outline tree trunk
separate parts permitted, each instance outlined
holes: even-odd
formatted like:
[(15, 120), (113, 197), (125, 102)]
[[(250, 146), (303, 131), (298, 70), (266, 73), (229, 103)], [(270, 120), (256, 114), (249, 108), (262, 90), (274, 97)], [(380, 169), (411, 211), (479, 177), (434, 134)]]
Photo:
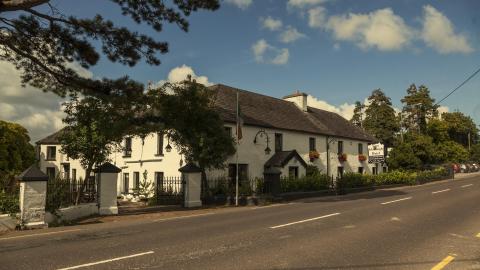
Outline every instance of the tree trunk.
[(81, 186), (81, 187), (77, 192), (76, 200), (75, 201), (75, 205), (78, 205), (82, 195), (83, 191), (85, 188), (89, 180), (93, 165), (94, 164), (89, 164), (86, 169), (86, 173), (84, 181)]

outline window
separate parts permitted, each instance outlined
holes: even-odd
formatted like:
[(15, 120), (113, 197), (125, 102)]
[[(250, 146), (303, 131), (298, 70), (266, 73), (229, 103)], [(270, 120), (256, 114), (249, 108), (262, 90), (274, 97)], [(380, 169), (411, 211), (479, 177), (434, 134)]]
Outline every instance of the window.
[(338, 141), (337, 147), (338, 145), (338, 152), (336, 153), (340, 154), (344, 153), (343, 150), (344, 152), (343, 145), (343, 141)]
[(231, 136), (232, 136), (232, 127), (224, 126), (224, 129), (227, 133), (228, 134)]
[(363, 154), (363, 145), (364, 144), (360, 143), (358, 145), (358, 153), (359, 155)]
[(70, 164), (68, 163), (64, 163), (63, 166), (63, 178), (69, 180), (70, 180)]
[(164, 173), (162, 172), (155, 172), (155, 181), (157, 189), (158, 190), (159, 188), (163, 188)]
[(372, 169), (372, 173), (373, 175), (377, 175), (377, 167), (373, 167)]
[(128, 138), (125, 138), (124, 157), (131, 157), (132, 147), (132, 138), (130, 137), (126, 137)]
[(309, 151), (316, 151), (316, 142), (315, 138), (311, 137), (309, 139)]
[(155, 155), (163, 155), (164, 136), (163, 132), (159, 132), (158, 134), (157, 132), (157, 154)]
[(282, 151), (283, 147), (283, 134), (279, 133), (275, 133), (275, 152), (277, 152)]
[(48, 146), (47, 149), (47, 160), (56, 160), (56, 147), (54, 146)]
[(72, 180), (75, 181), (76, 181), (76, 169), (72, 169)]
[(340, 166), (337, 168), (337, 176), (338, 178), (342, 178), (344, 173), (344, 168)]
[(139, 189), (140, 183), (140, 176), (139, 172), (135, 172), (133, 173), (134, 183), (134, 187), (135, 189)]
[(289, 178), (292, 178), (297, 179), (298, 177), (298, 167), (296, 166), (290, 166), (289, 169)]
[[(248, 164), (238, 164), (239, 173), (238, 174), (239, 182), (248, 180)], [(229, 164), (228, 169), (228, 175), (232, 183), (235, 183), (236, 179), (236, 164)]]
[(129, 191), (129, 173), (124, 173), (123, 182), (123, 191), (124, 193), (128, 193)]
[(46, 173), (49, 178), (49, 180), (53, 180), (55, 178), (56, 174), (55, 167), (46, 167)]
[(388, 171), (388, 169), (385, 165), (383, 168), (383, 173), (389, 172)]
[(359, 174), (363, 174), (364, 172), (364, 168), (362, 167), (358, 167), (358, 172)]

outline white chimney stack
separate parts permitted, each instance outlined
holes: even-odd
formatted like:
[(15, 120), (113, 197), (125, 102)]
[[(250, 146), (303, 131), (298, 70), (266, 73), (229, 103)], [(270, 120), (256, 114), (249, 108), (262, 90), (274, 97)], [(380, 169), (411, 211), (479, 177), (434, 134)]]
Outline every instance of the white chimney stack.
[(289, 101), (294, 103), (300, 109), (305, 112), (307, 112), (307, 94), (296, 90), (293, 94), (283, 97), (283, 100)]

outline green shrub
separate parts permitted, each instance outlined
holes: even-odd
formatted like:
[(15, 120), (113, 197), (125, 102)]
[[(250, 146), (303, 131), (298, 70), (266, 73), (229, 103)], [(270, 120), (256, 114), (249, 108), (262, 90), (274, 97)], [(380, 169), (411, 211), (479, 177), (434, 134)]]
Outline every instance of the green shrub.
[(416, 174), (411, 172), (401, 171), (398, 170), (394, 170), (389, 172), (376, 175), (373, 176), (374, 182), (374, 184), (378, 186), (381, 185), (389, 185), (398, 184), (415, 185), (416, 183)]
[(374, 182), (373, 183), (373, 178), (366, 175), (361, 174), (357, 173), (349, 172), (344, 174), (341, 178), (337, 179), (336, 184), (337, 189), (353, 188), (362, 187), (373, 186)]
[(0, 192), (0, 213), (5, 214), (10, 214), (12, 215), (17, 213), (20, 211), (19, 204), (19, 200), (18, 193), (16, 194), (8, 194), (4, 192)]
[(325, 190), (329, 188), (330, 184), (330, 179), (327, 175), (319, 173), (315, 174), (301, 177), (302, 178), (281, 178), (280, 183), (280, 187), (282, 192), (291, 192), (310, 191), (314, 191)]

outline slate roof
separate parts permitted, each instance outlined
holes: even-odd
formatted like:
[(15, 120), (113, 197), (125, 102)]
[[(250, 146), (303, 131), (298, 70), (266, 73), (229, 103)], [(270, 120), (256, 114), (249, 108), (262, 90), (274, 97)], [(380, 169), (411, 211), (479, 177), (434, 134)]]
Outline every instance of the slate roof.
[(222, 118), (226, 122), (236, 123), (236, 94), (238, 90), (239, 96), (240, 110), (243, 117), (244, 124), (268, 128), (272, 128), (316, 134), (340, 137), (369, 142), (379, 141), (361, 129), (355, 126), (338, 114), (311, 107), (307, 107), (308, 112), (303, 112), (292, 102), (224, 85), (219, 84), (208, 87), (215, 91), (215, 105)]
[(296, 150), (293, 150), (289, 151), (278, 151), (264, 164), (265, 168), (274, 167), (284, 167), (292, 158), (296, 157), (303, 166), (305, 167), (307, 166), (306, 162), (302, 159)]
[(32, 165), (24, 171), (18, 176), (16, 178), (20, 181), (46, 181), (50, 178), (38, 168), (37, 169), (36, 165)]
[(62, 129), (36, 142), (37, 145), (44, 145), (49, 144), (51, 145), (60, 144), (59, 140), (59, 136), (61, 133), (63, 129)]
[[(335, 113), (311, 107), (307, 107), (307, 112), (303, 112), (292, 102), (220, 84), (208, 87), (214, 92), (215, 106), (217, 110), (224, 122), (236, 123), (236, 93), (239, 92), (240, 108), (244, 124), (253, 126), (309, 133), (314, 134), (332, 136), (345, 138), (368, 142), (377, 142), (379, 141), (363, 130), (355, 126), (339, 115)], [(61, 130), (36, 142), (38, 144), (59, 144), (58, 138), (61, 132)]]

